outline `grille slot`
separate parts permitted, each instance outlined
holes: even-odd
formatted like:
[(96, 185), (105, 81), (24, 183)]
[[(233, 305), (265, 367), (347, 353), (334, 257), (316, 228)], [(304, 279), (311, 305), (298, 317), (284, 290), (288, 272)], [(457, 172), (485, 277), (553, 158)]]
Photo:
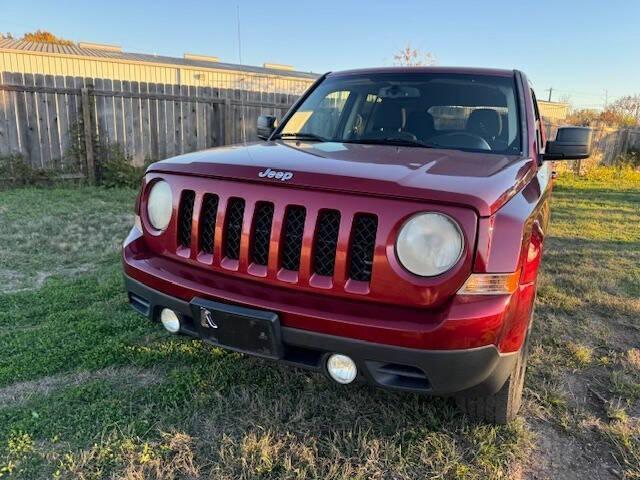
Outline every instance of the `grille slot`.
[(179, 211), (178, 228), (178, 241), (180, 245), (187, 248), (191, 246), (191, 239), (192, 221), (194, 206), (195, 192), (191, 190), (183, 190)]
[(300, 267), (301, 251), (303, 239), (304, 227), (306, 216), (306, 208), (299, 206), (290, 206), (286, 211), (284, 223), (284, 239), (281, 252), (281, 267), (288, 270), (298, 271)]
[(349, 277), (355, 280), (367, 282), (371, 280), (373, 259), (378, 221), (377, 216), (366, 214), (356, 215), (352, 228), (352, 236), (350, 250), (350, 254)]
[(216, 220), (219, 200), (217, 195), (211, 194), (206, 194), (204, 197), (201, 211), (200, 222), (200, 247), (202, 251), (209, 254), (213, 254)]
[(319, 213), (316, 229), (316, 236), (314, 245), (313, 262), (313, 269), (316, 274), (327, 276), (333, 276), (335, 267), (336, 251), (340, 222), (340, 212), (336, 210), (324, 210)]
[(245, 202), (243, 199), (237, 198), (230, 198), (226, 214), (226, 229), (225, 256), (231, 259), (238, 260), (240, 252), (240, 245), (242, 230)]
[(256, 264), (263, 265), (267, 265), (269, 254), (269, 248), (274, 210), (274, 204), (267, 202), (259, 202), (256, 206), (254, 217), (254, 225), (251, 246), (251, 261)]

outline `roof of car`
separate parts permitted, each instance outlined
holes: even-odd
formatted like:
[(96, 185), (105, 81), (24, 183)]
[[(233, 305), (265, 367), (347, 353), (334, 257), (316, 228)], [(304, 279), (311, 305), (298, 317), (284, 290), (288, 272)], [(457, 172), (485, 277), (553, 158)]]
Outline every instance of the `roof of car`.
[(367, 68), (347, 70), (343, 71), (331, 72), (329, 76), (334, 76), (391, 73), (441, 73), (470, 74), (508, 77), (514, 75), (514, 70), (504, 69), (479, 68), (473, 67), (435, 67), (397, 66), (395, 67)]

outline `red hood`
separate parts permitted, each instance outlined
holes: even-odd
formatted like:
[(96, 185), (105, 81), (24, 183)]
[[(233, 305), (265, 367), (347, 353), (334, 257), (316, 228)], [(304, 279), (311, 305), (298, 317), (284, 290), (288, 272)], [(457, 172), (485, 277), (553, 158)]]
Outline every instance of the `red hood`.
[[(339, 143), (299, 143), (278, 141), (225, 147), (191, 153), (152, 164), (147, 171), (174, 173), (272, 183), (279, 186), (299, 187), (351, 192), (380, 196), (390, 196), (473, 207), (480, 216), (490, 216), (524, 186), (535, 172), (534, 161), (522, 157), (438, 149)], [(285, 182), (274, 178), (261, 178), (258, 174), (268, 168), (277, 171), (293, 172), (293, 177)]]

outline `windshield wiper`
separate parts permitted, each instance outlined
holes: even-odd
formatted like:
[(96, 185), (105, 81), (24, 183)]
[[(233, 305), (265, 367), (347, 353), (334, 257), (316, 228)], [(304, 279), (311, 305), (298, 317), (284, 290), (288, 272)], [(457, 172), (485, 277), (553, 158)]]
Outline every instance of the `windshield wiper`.
[(304, 140), (308, 140), (324, 142), (331, 141), (328, 139), (315, 134), (309, 133), (280, 133), (273, 138), (277, 139), (281, 139)]
[(418, 140), (404, 139), (392, 137), (388, 137), (384, 138), (364, 138), (348, 140), (344, 140), (343, 143), (368, 144), (386, 145), (405, 146), (424, 148), (435, 148), (435, 146)]

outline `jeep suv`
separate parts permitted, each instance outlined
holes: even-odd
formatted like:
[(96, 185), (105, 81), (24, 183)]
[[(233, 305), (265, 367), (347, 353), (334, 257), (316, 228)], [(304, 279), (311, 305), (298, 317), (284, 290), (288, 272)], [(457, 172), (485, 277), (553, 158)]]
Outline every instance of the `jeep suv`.
[(586, 158), (589, 154), (590, 130), (572, 127), (558, 129), (556, 141), (546, 141), (534, 94), (524, 74), (519, 71), (457, 68), (382, 68), (324, 74), (279, 121), (273, 116), (258, 117), (258, 143), (229, 146), (184, 155), (151, 164), (144, 177), (137, 204), (135, 224), (123, 246), (123, 264), (129, 301), (136, 310), (173, 332), (195, 336), (216, 346), (322, 372), (340, 385), (359, 380), (390, 389), (454, 397), (464, 413), (486, 421), (504, 423), (516, 416), (521, 400), (537, 277), (549, 215), (551, 172), (548, 160)]

